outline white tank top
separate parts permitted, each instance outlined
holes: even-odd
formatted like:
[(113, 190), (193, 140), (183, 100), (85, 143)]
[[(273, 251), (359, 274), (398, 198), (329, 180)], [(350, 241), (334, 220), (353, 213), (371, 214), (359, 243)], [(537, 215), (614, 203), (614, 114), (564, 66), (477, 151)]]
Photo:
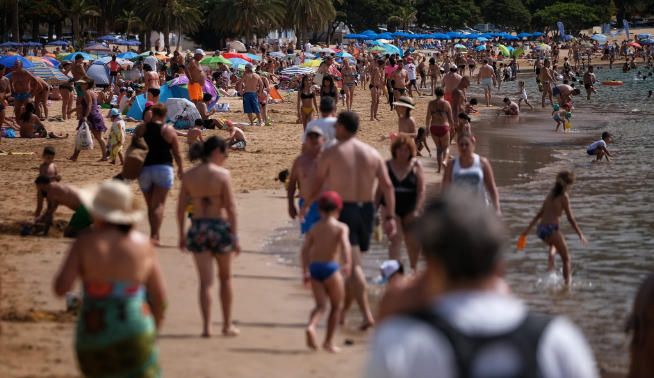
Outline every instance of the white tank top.
[(486, 190), (485, 190), (483, 169), (480, 160), (480, 156), (477, 154), (473, 154), (473, 163), (470, 167), (464, 168), (460, 166), (460, 158), (455, 158), (452, 175), (453, 177), (453, 184), (459, 186), (478, 194), (487, 202)]

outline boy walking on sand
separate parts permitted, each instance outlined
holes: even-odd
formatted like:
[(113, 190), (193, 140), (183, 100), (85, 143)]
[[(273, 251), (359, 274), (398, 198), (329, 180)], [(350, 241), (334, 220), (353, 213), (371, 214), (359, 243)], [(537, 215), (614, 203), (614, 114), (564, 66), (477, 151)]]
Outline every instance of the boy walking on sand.
[[(301, 254), (303, 274), (303, 279), (306, 284), (310, 282), (316, 304), (310, 314), (310, 318), (306, 330), (307, 346), (312, 349), (317, 349), (315, 329), (327, 307), (327, 300), (331, 305), (327, 326), (327, 331), (323, 345), (324, 350), (334, 353), (341, 351), (333, 343), (333, 336), (340, 317), (343, 305), (345, 288), (343, 276), (349, 277), (351, 269), (351, 249), (348, 226), (338, 220), (343, 204), (341, 197), (335, 191), (326, 191), (319, 197), (318, 202), (321, 218), (306, 235)], [(339, 265), (339, 254), (342, 266)]]

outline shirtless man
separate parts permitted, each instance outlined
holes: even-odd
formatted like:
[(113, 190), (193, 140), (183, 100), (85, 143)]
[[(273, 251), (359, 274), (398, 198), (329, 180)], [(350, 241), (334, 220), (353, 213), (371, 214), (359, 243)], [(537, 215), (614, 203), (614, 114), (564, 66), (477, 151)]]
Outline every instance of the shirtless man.
[[(13, 127), (12, 123), (6, 117), (6, 100), (10, 97), (11, 93), (11, 83), (9, 79), (5, 75), (6, 70), (5, 66), (0, 64), (0, 127), (6, 123)], [(0, 134), (0, 140), (2, 137)]]
[(82, 86), (76, 82), (82, 80), (87, 81), (89, 78), (86, 73), (83, 56), (81, 54), (77, 54), (75, 57), (74, 63), (70, 66), (68, 70), (64, 70), (63, 73), (67, 75), (70, 71), (73, 77), (73, 82), (75, 82), (76, 102), (76, 111), (78, 119), (82, 118), (81, 117), (81, 101), (84, 96), (84, 93), (81, 87)]
[(552, 89), (552, 84), (556, 81), (550, 67), (550, 61), (546, 58), (543, 63), (543, 67), (540, 69), (540, 73), (539, 78), (541, 82), (543, 88), (542, 95), (542, 107), (545, 108), (545, 101), (548, 96), (551, 104), (549, 105), (554, 105)]
[(203, 87), (206, 80), (206, 75), (200, 66), (199, 62), (202, 60), (205, 55), (203, 49), (196, 49), (193, 57), (190, 61), (188, 65), (185, 66), (185, 73), (189, 80), (188, 88), (190, 100), (196, 104), (196, 105), (203, 100)]
[(339, 220), (348, 225), (350, 242), (352, 246), (353, 268), (352, 274), (347, 283), (347, 295), (343, 313), (345, 315), (352, 299), (356, 299), (364, 318), (362, 330), (369, 328), (374, 322), (367, 296), (365, 276), (361, 267), (362, 253), (368, 251), (373, 228), (375, 191), (377, 187), (383, 194), (385, 202), (384, 227), (389, 238), (395, 234), (396, 228), (394, 213), (395, 205), (395, 197), (394, 190), (387, 171), (386, 164), (376, 149), (358, 140), (356, 136), (359, 126), (358, 114), (351, 112), (341, 112), (336, 121), (336, 138), (339, 142), (323, 152), (318, 161), (315, 189), (312, 194), (305, 197), (306, 202), (301, 211), (301, 216), (307, 213), (309, 205), (319, 198), (320, 191), (336, 191), (343, 199), (344, 203)]
[(561, 106), (566, 105), (572, 99), (572, 95), (580, 95), (580, 90), (569, 85), (565, 84), (560, 84), (553, 87), (553, 95), (558, 97), (558, 101)]
[(379, 59), (374, 63), (370, 63), (370, 87), (372, 102), (371, 100), (370, 117), (371, 122), (374, 119), (378, 120), (378, 113), (379, 103), (381, 96), (383, 92), (384, 80), (384, 59)]
[(519, 115), (519, 108), (518, 104), (513, 101), (512, 101), (507, 97), (506, 96), (503, 100), (504, 106), (502, 110), (503, 111), (505, 115)]
[(34, 87), (35, 79), (33, 75), (27, 71), (23, 69), (23, 65), (21, 61), (17, 60), (14, 66), (14, 71), (10, 80), (13, 89), (14, 105), (14, 111), (16, 119), (18, 119), (22, 113), (24, 105), (29, 101), (35, 88)]
[(460, 81), (457, 87), (453, 90), (452, 94), (452, 98), (450, 102), (452, 110), (452, 115), (457, 115), (460, 113), (465, 111), (466, 103), (466, 97), (465, 90), (470, 86), (470, 81), (468, 77), (463, 77)]
[[(302, 152), (295, 160), (292, 166), (287, 189), (288, 209), (289, 216), (294, 219), (299, 215), (295, 203), (295, 197), (296, 189), (299, 189), (299, 207), (302, 208), (305, 203), (304, 198), (320, 189), (315, 187), (315, 178), (317, 170), (317, 162), (325, 141), (324, 132), (320, 127), (314, 125), (306, 129), (306, 137)], [(317, 202), (310, 203), (308, 213), (301, 219), (301, 233), (305, 235), (320, 218)]]
[(156, 103), (153, 93), (150, 92), (150, 89), (160, 89), (160, 85), (159, 76), (156, 72), (154, 72), (152, 67), (148, 64), (144, 64), (144, 90), (147, 94), (147, 101), (151, 101)]
[(584, 73), (583, 78), (583, 82), (587, 95), (587, 100), (590, 100), (591, 96), (591, 93), (596, 93), (596, 89), (594, 87), (594, 83), (596, 82), (596, 78), (594, 73), (594, 69), (592, 65), (588, 65), (588, 70)]
[(83, 206), (77, 189), (69, 185), (57, 182), (47, 176), (39, 176), (35, 181), (37, 189), (48, 201), (48, 205), (46, 210), (43, 214), (35, 213), (35, 223), (41, 223), (48, 227), (52, 224), (55, 213), (59, 205), (63, 205), (74, 211), (74, 213), (64, 231), (64, 236), (69, 237), (74, 237), (92, 225), (93, 221), (91, 216), (87, 209)]
[(407, 72), (404, 68), (404, 62), (400, 59), (397, 63), (396, 69), (391, 73), (390, 77), (394, 99), (398, 99), (403, 96), (408, 92), (406, 87), (409, 81)]
[(34, 104), (36, 109), (36, 113), (38, 117), (42, 120), (47, 119), (49, 115), (47, 103), (52, 88), (46, 81), (39, 77), (34, 76)]
[(457, 73), (458, 70), (456, 66), (450, 66), (449, 72), (443, 76), (443, 85), (445, 92), (444, 99), (452, 104), (453, 94), (454, 90), (458, 87), (463, 77)]
[(262, 122), (257, 94), (262, 90), (263, 83), (259, 75), (253, 72), (253, 68), (251, 64), (246, 64), (245, 68), (245, 72), (242, 78), (237, 85), (236, 88), (238, 92), (242, 97), (243, 105), (243, 111), (248, 117), (251, 127), (254, 123), (255, 114), (260, 127)]
[(497, 81), (493, 67), (489, 64), (487, 59), (483, 59), (483, 64), (480, 68), (477, 78), (477, 83), (479, 86), (480, 82), (483, 89), (487, 107), (490, 106), (491, 102), (492, 95), (491, 91), (494, 85), (495, 86)]

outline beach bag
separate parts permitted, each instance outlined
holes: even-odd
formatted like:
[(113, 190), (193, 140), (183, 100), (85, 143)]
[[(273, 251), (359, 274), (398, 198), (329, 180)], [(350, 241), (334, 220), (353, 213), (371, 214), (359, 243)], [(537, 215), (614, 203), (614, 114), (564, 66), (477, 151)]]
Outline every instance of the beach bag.
[(75, 145), (77, 150), (88, 150), (93, 149), (93, 140), (88, 123), (84, 120), (79, 127), (77, 131)]
[(136, 129), (129, 146), (126, 151), (124, 158), (124, 163), (121, 175), (125, 179), (131, 180), (138, 178), (143, 168), (144, 162), (148, 152), (148, 147), (142, 135), (144, 133), (141, 131), (144, 126), (138, 126)]

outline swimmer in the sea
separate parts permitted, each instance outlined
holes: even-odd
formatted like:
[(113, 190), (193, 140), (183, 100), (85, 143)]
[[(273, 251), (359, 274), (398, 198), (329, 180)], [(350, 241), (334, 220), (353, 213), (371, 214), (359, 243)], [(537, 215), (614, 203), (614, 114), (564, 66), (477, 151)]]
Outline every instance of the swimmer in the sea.
[(567, 171), (561, 171), (557, 176), (555, 185), (547, 196), (540, 210), (522, 233), (520, 237), (525, 238), (536, 223), (541, 220), (537, 227), (537, 236), (549, 246), (548, 257), (548, 272), (554, 271), (554, 259), (557, 252), (560, 256), (563, 264), (563, 274), (566, 285), (570, 285), (571, 281), (571, 260), (568, 248), (564, 237), (559, 228), (559, 218), (565, 212), (567, 218), (583, 244), (587, 242), (572, 213), (567, 192), (569, 187), (574, 183), (574, 173)]

